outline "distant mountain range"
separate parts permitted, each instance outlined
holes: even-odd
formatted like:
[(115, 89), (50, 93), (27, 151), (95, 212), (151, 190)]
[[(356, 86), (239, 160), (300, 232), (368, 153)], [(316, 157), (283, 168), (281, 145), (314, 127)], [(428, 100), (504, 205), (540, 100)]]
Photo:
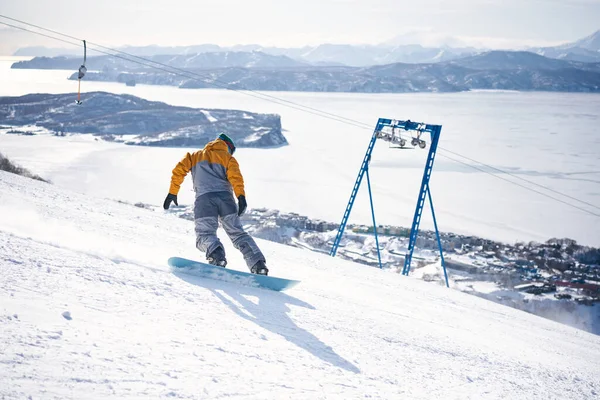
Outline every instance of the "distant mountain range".
[[(376, 46), (372, 45), (362, 45), (324, 44), (313, 48), (307, 48), (300, 54), (290, 50), (280, 53), (295, 59), (301, 60), (314, 65), (337, 66), (343, 65), (360, 67), (396, 63), (429, 63), (446, 61), (470, 55), (476, 54), (478, 50), (470, 48), (430, 48), (419, 45)], [(268, 48), (262, 51), (269, 53)]]
[(588, 36), (573, 43), (562, 45), (561, 46), (532, 49), (536, 53), (547, 57), (565, 60), (588, 62), (600, 62), (600, 30)]
[[(248, 68), (279, 68), (309, 66), (309, 64), (297, 61), (285, 56), (277, 56), (255, 51), (253, 52), (232, 52), (198, 53), (183, 55), (159, 55), (144, 57), (144, 65), (153, 62), (184, 69), (208, 69), (237, 67)], [(115, 57), (106, 55), (87, 57), (86, 66), (88, 70), (102, 71), (115, 70), (124, 71), (146, 69), (152, 68), (134, 62), (139, 60), (132, 57)], [(27, 69), (54, 69), (77, 70), (83, 61), (79, 58), (60, 56), (58, 57), (36, 57), (29, 61), (22, 61), (14, 64), (12, 68)], [(134, 61), (126, 61), (130, 58)]]
[(0, 124), (15, 126), (34, 125), (45, 128), (59, 135), (69, 133), (92, 134), (107, 140), (123, 142), (127, 144), (162, 146), (202, 146), (222, 132), (227, 133), (235, 142), (238, 147), (272, 147), (286, 145), (287, 141), (282, 134), (280, 115), (271, 114), (260, 114), (237, 110), (201, 109), (171, 106), (164, 103), (148, 101), (131, 95), (119, 95), (101, 92), (92, 92), (84, 94), (82, 106), (75, 103), (76, 94), (32, 94), (19, 97), (0, 97)]
[[(266, 47), (258, 45), (242, 45), (223, 47), (212, 44), (172, 47), (149, 46), (137, 47), (122, 47), (118, 49), (134, 55), (145, 57), (164, 55), (187, 55), (210, 53), (258, 52), (274, 56), (285, 56), (302, 64), (311, 64), (317, 66), (352, 66), (361, 67), (397, 63), (433, 63), (447, 61), (481, 53), (489, 50), (470, 47), (454, 47), (450, 46), (434, 47), (429, 47), (418, 44), (406, 44), (405, 41), (392, 40), (378, 45), (361, 45), (327, 44), (297, 48)], [(588, 62), (600, 62), (600, 30), (591, 35), (572, 43), (554, 47), (544, 47), (528, 49), (530, 51), (551, 58)], [(56, 57), (54, 56), (80, 56), (81, 50), (61, 49), (51, 49), (40, 47), (31, 47), (18, 50), (14, 55), (19, 56)]]
[(478, 70), (553, 70), (558, 71), (574, 69), (599, 72), (600, 62), (593, 63), (554, 59), (546, 57), (527, 51), (492, 51), (463, 58), (449, 62), (449, 64), (461, 66), (467, 68)]
[[(247, 90), (387, 93), (420, 92), (453, 92), (480, 89), (586, 92), (600, 92), (600, 63), (590, 63), (553, 59), (525, 51), (493, 51), (443, 62), (418, 64), (396, 63), (366, 67), (322, 67), (303, 64), (284, 56), (274, 56), (259, 52), (245, 53), (211, 53), (182, 56), (154, 56), (154, 60), (185, 69), (184, 74), (174, 74), (108, 56), (89, 58), (86, 80), (123, 82), (131, 86), (138, 83), (177, 86), (183, 88), (221, 88)], [(59, 57), (55, 58), (38, 58), (13, 64), (13, 68), (53, 68), (77, 70), (80, 59)], [(75, 71), (70, 79), (78, 79)]]
[[(474, 54), (481, 51), (473, 48), (430, 48), (419, 45), (399, 45), (395, 46), (381, 45), (364, 45), (324, 44), (313, 47), (290, 48), (265, 47), (257, 45), (241, 45), (229, 47), (223, 47), (208, 44), (204, 45), (177, 47), (161, 47), (157, 46), (129, 47), (118, 48), (118, 50), (140, 57), (153, 57), (167, 54), (185, 56), (208, 53), (249, 53), (256, 52), (270, 55), (287, 57), (301, 64), (308, 64), (316, 66), (367, 66), (399, 62), (412, 63), (423, 63), (444, 61)], [(81, 51), (75, 51), (71, 49), (51, 49), (40, 47), (28, 47), (16, 51), (14, 56), (56, 57), (62, 56), (69, 57), (81, 56)]]

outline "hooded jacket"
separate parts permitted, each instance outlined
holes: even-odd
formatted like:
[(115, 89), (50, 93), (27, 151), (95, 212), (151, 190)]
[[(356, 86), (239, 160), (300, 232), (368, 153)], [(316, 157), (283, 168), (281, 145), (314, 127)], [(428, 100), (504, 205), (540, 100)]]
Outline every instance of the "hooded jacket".
[(201, 150), (191, 153), (187, 153), (185, 157), (181, 160), (173, 170), (169, 193), (177, 195), (187, 173), (191, 171), (193, 180), (194, 189), (197, 197), (207, 193), (227, 191), (233, 191), (236, 198), (241, 195), (245, 195), (243, 178), (240, 171), (238, 162), (230, 153), (228, 146), (225, 141), (219, 139), (210, 142)]

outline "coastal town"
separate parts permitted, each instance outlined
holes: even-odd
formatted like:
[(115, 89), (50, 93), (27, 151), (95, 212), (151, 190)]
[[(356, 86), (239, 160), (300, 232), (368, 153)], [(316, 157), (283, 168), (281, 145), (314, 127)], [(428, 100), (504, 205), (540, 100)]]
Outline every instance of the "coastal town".
[[(600, 249), (581, 245), (571, 239), (550, 239), (543, 243), (533, 242), (508, 244), (478, 237), (441, 232), (440, 237), (446, 267), (451, 275), (463, 282), (468, 280), (492, 282), (502, 289), (526, 293), (538, 296), (551, 294), (556, 300), (570, 301), (589, 306), (600, 303)], [(271, 209), (259, 208), (249, 210), (242, 218), (243, 224), (252, 235), (264, 239), (323, 253), (329, 253), (339, 225), (335, 223), (314, 219), (295, 213), (286, 213)], [(374, 267), (379, 266), (372, 226), (349, 224), (337, 254), (337, 256)], [(409, 240), (410, 228), (385, 225), (377, 227), (382, 268), (401, 272)], [(418, 236), (413, 264), (415, 270), (439, 261), (439, 249), (435, 231), (421, 230)], [(193, 214), (191, 210), (180, 213), (181, 217), (193, 220)]]

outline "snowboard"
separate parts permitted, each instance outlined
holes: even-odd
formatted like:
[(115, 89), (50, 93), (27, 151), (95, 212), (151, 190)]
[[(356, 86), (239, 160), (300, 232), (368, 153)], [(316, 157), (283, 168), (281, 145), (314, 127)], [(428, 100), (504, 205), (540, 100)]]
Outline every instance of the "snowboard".
[(172, 257), (167, 261), (173, 272), (178, 272), (209, 279), (234, 283), (246, 286), (278, 291), (282, 291), (296, 286), (300, 281), (255, 274), (230, 269), (201, 262), (178, 257)]

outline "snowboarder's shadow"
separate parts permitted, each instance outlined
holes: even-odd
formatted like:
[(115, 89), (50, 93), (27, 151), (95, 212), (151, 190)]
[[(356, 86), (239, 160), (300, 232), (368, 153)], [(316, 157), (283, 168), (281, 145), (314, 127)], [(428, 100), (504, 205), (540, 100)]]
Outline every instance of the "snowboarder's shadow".
[[(283, 337), (288, 341), (305, 350), (314, 356), (330, 364), (354, 373), (360, 373), (359, 369), (353, 364), (337, 354), (331, 347), (326, 345), (315, 336), (297, 325), (288, 314), (290, 310), (289, 305), (297, 306), (315, 310), (313, 306), (303, 301), (281, 292), (275, 292), (205, 279), (181, 273), (174, 273), (177, 277), (189, 283), (208, 289), (237, 315), (244, 319), (255, 323), (261, 327)], [(252, 296), (258, 298), (258, 305), (251, 301), (245, 296)]]

